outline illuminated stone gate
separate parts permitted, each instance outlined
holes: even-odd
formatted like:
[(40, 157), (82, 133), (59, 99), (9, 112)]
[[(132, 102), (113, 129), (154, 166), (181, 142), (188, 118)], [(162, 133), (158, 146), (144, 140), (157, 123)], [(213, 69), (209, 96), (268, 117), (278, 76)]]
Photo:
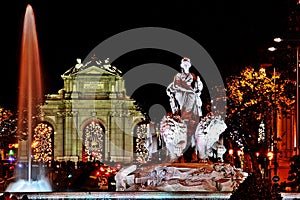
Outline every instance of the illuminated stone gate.
[(80, 59), (77, 60), (78, 64), (68, 70), (61, 76), (64, 82), (64, 87), (55, 94), (50, 94), (46, 96), (45, 104), (41, 108), (41, 121), (51, 125), (53, 129), (53, 147), (52, 156), (54, 160), (81, 160), (85, 161), (90, 160), (111, 161), (128, 163), (133, 161), (134, 155), (133, 133), (135, 126), (144, 120), (144, 116), (137, 110), (133, 100), (127, 96), (123, 78), (122, 79), (120, 70), (109, 64), (107, 60), (103, 63), (93, 57), (86, 65), (82, 64)]

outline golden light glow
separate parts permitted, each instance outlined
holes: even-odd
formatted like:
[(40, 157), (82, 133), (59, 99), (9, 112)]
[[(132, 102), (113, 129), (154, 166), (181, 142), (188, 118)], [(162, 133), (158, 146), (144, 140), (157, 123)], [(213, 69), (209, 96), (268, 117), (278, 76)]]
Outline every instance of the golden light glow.
[(103, 161), (104, 143), (104, 130), (101, 125), (98, 121), (92, 121), (86, 125), (83, 131), (85, 151), (86, 152), (88, 156), (92, 156), (95, 160)]
[(281, 42), (283, 40), (280, 38), (274, 38), (274, 41), (277, 42)]
[(34, 141), (31, 146), (32, 148), (36, 148), (39, 144), (39, 142), (38, 141)]
[[(251, 108), (255, 106), (259, 106), (263, 104), (264, 108), (270, 107), (274, 103), (277, 105), (284, 105), (289, 106), (295, 103), (295, 98), (286, 95), (287, 86), (292, 84), (292, 80), (280, 80), (280, 72), (272, 73), (272, 76), (268, 77), (264, 68), (260, 68), (258, 72), (255, 71), (253, 67), (247, 67), (242, 71), (240, 76), (236, 76), (230, 77), (227, 81), (227, 97), (230, 101), (230, 111), (228, 114), (229, 118), (236, 113), (244, 110), (247, 108)], [(257, 118), (259, 121), (262, 116), (261, 113), (257, 113), (256, 112), (257, 116), (252, 116)], [(265, 112), (264, 114), (269, 114)]]
[(274, 155), (273, 152), (269, 151), (267, 154), (268, 159), (271, 160), (272, 160)]
[(51, 136), (53, 132), (53, 128), (47, 124), (45, 123), (39, 123), (34, 130), (33, 140), (32, 144), (34, 160), (40, 162), (46, 162), (52, 159), (52, 141)]
[(148, 151), (145, 145), (146, 143), (147, 135), (148, 131), (147, 127), (148, 128), (146, 123), (142, 123), (142, 124), (137, 125), (135, 132), (136, 137), (135, 150), (136, 153), (135, 156), (136, 161), (140, 163), (145, 163), (148, 157)]
[(240, 156), (244, 153), (243, 152), (242, 150), (238, 150), (237, 152), (238, 156)]
[(268, 50), (271, 51), (275, 51), (278, 50), (274, 47), (269, 47)]

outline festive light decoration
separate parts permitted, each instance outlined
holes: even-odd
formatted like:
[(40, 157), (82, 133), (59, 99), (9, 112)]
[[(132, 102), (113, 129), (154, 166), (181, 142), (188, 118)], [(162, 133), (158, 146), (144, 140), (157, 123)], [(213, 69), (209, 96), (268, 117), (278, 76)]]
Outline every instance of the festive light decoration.
[(135, 129), (135, 142), (134, 140), (135, 146), (135, 160), (140, 163), (145, 163), (149, 155), (148, 151), (145, 145), (146, 143), (147, 136), (148, 132), (147, 125), (146, 123), (141, 123), (137, 125)]
[(51, 136), (53, 133), (53, 128), (49, 125), (45, 123), (40, 123), (35, 127), (34, 132), (32, 145), (33, 151), (33, 156), (35, 161), (40, 162), (46, 162), (52, 159), (52, 154), (53, 150), (52, 145), (52, 140)]
[(267, 156), (270, 161), (271, 160), (273, 159), (274, 155), (274, 153), (270, 151), (267, 153)]
[(88, 156), (92, 156), (95, 160), (103, 161), (103, 155), (102, 155), (104, 151), (104, 130), (101, 125), (98, 121), (92, 121), (86, 125), (83, 131), (83, 139), (85, 148), (85, 152), (86, 152)]
[(5, 110), (4, 108), (0, 107), (0, 122), (1, 124), (3, 120), (7, 120), (13, 116), (12, 112), (9, 110)]
[(7, 148), (9, 144), (11, 144), (17, 142), (17, 138), (16, 133), (17, 130), (16, 119), (13, 114), (10, 110), (7, 110), (1, 107), (0, 108), (0, 149)]
[(4, 108), (0, 107), (0, 136), (8, 136), (16, 132), (17, 127), (16, 126), (16, 118), (15, 120), (14, 116), (10, 110), (5, 110)]
[[(246, 67), (239, 76), (234, 76), (228, 77), (226, 81), (227, 105), (227, 114), (226, 123), (231, 128), (229, 136), (238, 144), (237, 140), (241, 140), (243, 144), (250, 148), (258, 148), (254, 146), (258, 139), (257, 132), (260, 123), (262, 119), (267, 127), (264, 131), (268, 134), (272, 126), (271, 121), (272, 117), (271, 113), (276, 109), (281, 108), (289, 108), (293, 106), (295, 102), (295, 95), (290, 91), (294, 91), (290, 88), (294, 87), (294, 81), (288, 79), (284, 79), (280, 77), (281, 74), (272, 70), (270, 74), (265, 68), (260, 68), (258, 72), (252, 67)], [(270, 143), (272, 141), (266, 141)]]
[(258, 133), (258, 143), (266, 142), (265, 141), (265, 134), (266, 136), (265, 129), (265, 125), (263, 121), (264, 120), (262, 120), (259, 126)]
[[(229, 100), (231, 108), (229, 114), (228, 112), (229, 117), (234, 114), (249, 107), (254, 108), (252, 107), (263, 105), (266, 107), (275, 104), (282, 106), (289, 106), (295, 103), (295, 97), (289, 95), (285, 93), (285, 92), (290, 85), (293, 85), (293, 81), (289, 80), (280, 80), (280, 73), (274, 72), (270, 78), (267, 75), (265, 69), (261, 68), (259, 72), (255, 72), (254, 68), (248, 67), (242, 71), (240, 76), (230, 77), (227, 81), (228, 100)], [(254, 112), (256, 119), (260, 120), (264, 114), (262, 113)]]

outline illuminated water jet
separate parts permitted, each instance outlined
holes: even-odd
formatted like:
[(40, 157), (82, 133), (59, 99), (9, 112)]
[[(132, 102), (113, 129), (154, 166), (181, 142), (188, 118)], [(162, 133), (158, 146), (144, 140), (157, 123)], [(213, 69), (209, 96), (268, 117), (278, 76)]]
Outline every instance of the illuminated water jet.
[(7, 191), (12, 192), (34, 192), (51, 191), (51, 187), (46, 177), (41, 176), (40, 180), (32, 180), (32, 154), (31, 150), (33, 127), (36, 122), (35, 120), (39, 112), (38, 106), (42, 103), (42, 87), (41, 68), (38, 43), (34, 13), (32, 7), (28, 3), (24, 17), (20, 61), (19, 84), (18, 107), (18, 132), (20, 140), (19, 142), (18, 157), (18, 162), (28, 163), (27, 180), (22, 179), (24, 176), (24, 170), (17, 170), (16, 175), (21, 179), (16, 182), (12, 183), (8, 186)]

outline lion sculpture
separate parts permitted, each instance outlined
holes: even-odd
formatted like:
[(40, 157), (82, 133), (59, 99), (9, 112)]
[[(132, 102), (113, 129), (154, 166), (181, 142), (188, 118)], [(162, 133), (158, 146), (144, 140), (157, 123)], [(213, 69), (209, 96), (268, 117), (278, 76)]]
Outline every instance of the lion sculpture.
[(223, 155), (226, 151), (226, 148), (224, 147), (222, 138), (220, 138), (220, 135), (226, 130), (227, 126), (224, 121), (224, 120), (221, 119), (221, 116), (216, 116), (212, 114), (208, 114), (208, 115), (201, 119), (198, 125), (193, 138), (192, 139), (192, 147), (196, 146), (196, 152), (200, 160), (205, 160), (209, 158), (209, 157), (213, 157), (213, 152), (215, 151), (217, 155), (215, 156), (222, 160), (223, 162)]
[(167, 150), (167, 157), (170, 156), (170, 160), (173, 161), (183, 155), (183, 151), (186, 147), (187, 143), (187, 128), (186, 124), (182, 121), (181, 121), (179, 117), (173, 117), (166, 115), (168, 116), (164, 116), (161, 122), (161, 125), (160, 132), (162, 136), (166, 146)]

